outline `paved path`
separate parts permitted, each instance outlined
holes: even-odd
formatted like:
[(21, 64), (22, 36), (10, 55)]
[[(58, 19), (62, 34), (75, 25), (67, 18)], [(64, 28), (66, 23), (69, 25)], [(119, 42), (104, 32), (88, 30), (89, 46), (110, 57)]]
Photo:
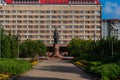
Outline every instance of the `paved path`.
[(45, 60), (47, 61), (40, 62), (31, 70), (26, 73), (22, 78), (22, 80), (94, 80), (92, 79), (80, 69), (72, 64), (68, 62), (59, 60), (54, 61), (52, 60), (48, 61), (50, 60)]

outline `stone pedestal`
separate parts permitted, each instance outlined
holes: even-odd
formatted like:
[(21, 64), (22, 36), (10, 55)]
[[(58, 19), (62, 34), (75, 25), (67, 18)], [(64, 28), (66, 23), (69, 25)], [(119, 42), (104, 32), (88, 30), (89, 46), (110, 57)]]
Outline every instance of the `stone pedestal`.
[(53, 57), (58, 58), (64, 58), (62, 57), (64, 56), (60, 55), (59, 50), (60, 46), (59, 48), (59, 44), (53, 44), (54, 52), (52, 53), (54, 53)]

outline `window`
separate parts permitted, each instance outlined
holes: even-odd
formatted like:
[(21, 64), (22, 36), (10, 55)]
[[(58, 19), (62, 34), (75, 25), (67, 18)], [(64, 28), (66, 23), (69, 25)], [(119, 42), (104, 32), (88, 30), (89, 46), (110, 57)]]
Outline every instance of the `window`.
[(41, 38), (44, 38), (44, 36), (42, 35), (38, 36)]
[(65, 28), (65, 26), (61, 26), (61, 28)]
[(46, 28), (51, 28), (51, 26), (46, 26)]
[(80, 26), (80, 28), (84, 28), (84, 26)]
[(22, 18), (22, 16), (18, 15), (17, 18)]
[(40, 33), (44, 33), (43, 29), (42, 31), (41, 29)]
[(12, 10), (12, 13), (17, 13), (17, 11), (16, 10)]
[(18, 28), (22, 28), (19, 24), (17, 27)]
[(28, 38), (28, 36), (26, 35), (22, 35), (25, 37), (23, 38)]
[(50, 11), (46, 11), (46, 13), (50, 13)]
[(10, 18), (10, 16), (8, 15), (6, 15), (5, 18)]
[(80, 18), (84, 18), (84, 16), (80, 16)]
[(13, 15), (12, 18), (17, 18), (17, 16), (15, 15)]
[(27, 33), (27, 30), (24, 30), (23, 33)]
[(67, 31), (63, 31), (63, 33), (67, 33)]
[(9, 10), (5, 10), (5, 13), (10, 13), (10, 11)]
[(11, 21), (7, 20), (6, 19), (5, 23), (9, 23)]
[(4, 11), (2, 10), (0, 10), (0, 13), (4, 13)]
[(95, 14), (100, 14), (100, 11), (95, 11)]
[(40, 16), (40, 18), (44, 18), (44, 16)]
[(22, 23), (22, 21), (20, 20), (18, 20), (17, 23)]
[(29, 33), (33, 33), (33, 31), (31, 30), (29, 30)]
[(40, 28), (44, 28), (44, 26), (40, 26)]
[(27, 18), (26, 14), (25, 16), (24, 14), (23, 18)]
[(97, 29), (100, 29), (100, 26), (96, 26)]
[(29, 25), (29, 26), (27, 27), (32, 28), (34, 27)]
[(31, 35), (27, 36), (30, 38), (33, 38), (33, 36)]
[(85, 13), (83, 12), (85, 11), (80, 11), (81, 14)]
[(3, 23), (5, 21), (1, 20), (0, 19), (0, 23)]
[(50, 38), (50, 35), (47, 35), (46, 38)]

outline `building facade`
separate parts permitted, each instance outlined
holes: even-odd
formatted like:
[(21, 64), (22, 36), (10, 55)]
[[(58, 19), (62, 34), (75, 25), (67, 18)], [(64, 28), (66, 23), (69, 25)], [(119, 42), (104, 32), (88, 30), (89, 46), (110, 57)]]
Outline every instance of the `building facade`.
[(111, 19), (107, 20), (102, 20), (102, 38), (105, 39), (108, 37), (110, 37), (110, 36), (115, 38), (119, 40), (120, 40), (120, 20), (118, 19)]
[[(56, 27), (59, 33), (59, 44), (63, 45), (67, 45), (72, 38), (78, 38), (87, 40), (90, 39), (94, 40), (95, 39), (97, 40), (101, 38), (101, 5), (98, 0), (5, 0), (0, 7), (1, 7), (0, 12), (0, 22), (7, 33), (10, 29), (13, 34), (19, 33), (20, 40), (24, 40), (28, 39), (35, 40), (42, 40), (45, 44), (49, 46), (49, 45), (53, 44), (53, 33)], [(0, 0), (2, 1), (4, 0)], [(95, 37), (94, 35), (95, 33)]]

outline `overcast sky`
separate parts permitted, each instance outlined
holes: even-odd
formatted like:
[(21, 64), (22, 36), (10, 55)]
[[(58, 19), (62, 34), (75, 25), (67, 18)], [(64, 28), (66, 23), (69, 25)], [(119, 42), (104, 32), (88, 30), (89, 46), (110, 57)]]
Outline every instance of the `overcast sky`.
[(102, 4), (102, 18), (105, 19), (112, 19), (110, 18), (114, 19), (118, 19), (119, 18), (120, 20), (120, 0), (100, 0), (100, 1)]

